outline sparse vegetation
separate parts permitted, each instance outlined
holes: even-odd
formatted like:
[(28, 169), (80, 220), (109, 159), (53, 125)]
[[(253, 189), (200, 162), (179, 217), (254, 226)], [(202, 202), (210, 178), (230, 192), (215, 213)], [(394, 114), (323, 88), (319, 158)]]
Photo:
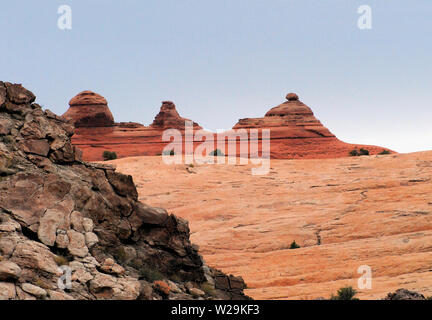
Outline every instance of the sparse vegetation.
[(209, 153), (210, 156), (224, 156), (224, 153), (219, 149), (217, 149)]
[(13, 136), (7, 135), (9, 136), (5, 136), (4, 135), (3, 140), (6, 144), (12, 144), (15, 140)]
[(360, 150), (354, 149), (349, 152), (349, 155), (352, 156), (361, 156), (370, 155), (370, 154), (369, 150), (362, 148)]
[(116, 152), (106, 151), (104, 151), (103, 154), (104, 161), (114, 160), (117, 159), (117, 155)]
[(296, 243), (295, 239), (290, 245), (290, 249), (297, 249), (301, 247)]
[(175, 154), (175, 150), (173, 149), (169, 151), (165, 151), (161, 154), (165, 155), (167, 155), (174, 156)]
[(57, 255), (54, 258), (54, 260), (58, 266), (69, 265), (69, 262), (67, 258), (63, 256)]
[(332, 294), (331, 298), (329, 299), (334, 300), (358, 300), (360, 299), (354, 297), (357, 293), (357, 291), (350, 286), (351, 287), (344, 287), (339, 289), (336, 296)]
[(386, 155), (390, 154), (390, 151), (384, 149), (378, 154), (381, 155)]
[(363, 148), (361, 148), (360, 151), (360, 156), (367, 155), (369, 155), (370, 154), (368, 150)]
[(359, 153), (357, 149), (355, 149), (349, 152), (350, 157), (351, 156), (359, 156)]
[(37, 286), (44, 289), (51, 289), (50, 285), (46, 282), (43, 280), (39, 278), (40, 279), (38, 279), (33, 283)]
[(126, 251), (125, 250), (123, 246), (119, 246), (115, 251), (114, 255), (116, 259), (117, 260), (122, 263), (124, 263), (128, 260), (128, 256)]

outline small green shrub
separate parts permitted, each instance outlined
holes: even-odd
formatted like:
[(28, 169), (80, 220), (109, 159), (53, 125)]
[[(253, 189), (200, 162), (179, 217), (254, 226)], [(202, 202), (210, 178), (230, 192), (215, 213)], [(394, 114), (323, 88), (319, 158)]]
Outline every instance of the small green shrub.
[(361, 148), (360, 151), (360, 156), (367, 155), (369, 155), (370, 154), (368, 150), (363, 148)]
[(295, 240), (291, 243), (290, 248), (291, 249), (297, 249), (301, 247), (296, 243), (296, 241)]
[(219, 149), (217, 149), (209, 153), (210, 156), (224, 156), (224, 153)]
[(352, 156), (359, 156), (370, 155), (369, 150), (362, 148), (360, 150), (354, 149), (349, 152), (349, 155)]
[(12, 144), (15, 140), (15, 138), (13, 136), (9, 135), (8, 136), (4, 136), (3, 139), (3, 141), (7, 144)]
[(351, 156), (359, 156), (359, 153), (357, 149), (355, 149), (349, 152), (350, 157)]
[(358, 300), (360, 299), (354, 297), (357, 293), (357, 291), (350, 286), (351, 287), (344, 287), (339, 289), (336, 296), (332, 295), (330, 299), (333, 300)]
[(381, 155), (386, 155), (390, 154), (390, 151), (384, 149), (378, 154)]
[(123, 246), (118, 246), (116, 250), (115, 251), (114, 255), (116, 259), (117, 260), (121, 263), (126, 263), (128, 259), (128, 256), (126, 251)]
[(103, 154), (104, 161), (114, 160), (117, 159), (117, 155), (116, 152), (106, 151), (104, 151)]
[(174, 149), (173, 149), (169, 151), (165, 151), (164, 150), (163, 155), (167, 155), (174, 156), (175, 154), (175, 153)]

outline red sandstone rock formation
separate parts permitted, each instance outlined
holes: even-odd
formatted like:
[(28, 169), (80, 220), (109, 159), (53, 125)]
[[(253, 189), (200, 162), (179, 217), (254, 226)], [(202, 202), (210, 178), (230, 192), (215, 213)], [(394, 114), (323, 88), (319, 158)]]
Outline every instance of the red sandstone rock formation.
[[(132, 122), (113, 123), (111, 126), (94, 126), (88, 125), (82, 126), (78, 126), (72, 139), (74, 145), (79, 146), (83, 153), (83, 158), (88, 161), (103, 160), (102, 155), (104, 151), (110, 151), (115, 152), (119, 158), (123, 157), (138, 156), (142, 155), (147, 156), (152, 156), (161, 154), (164, 148), (169, 142), (161, 140), (164, 130), (169, 129), (179, 129), (182, 133), (185, 127), (185, 122), (191, 120), (181, 117), (177, 111), (174, 103), (169, 101), (163, 101), (160, 110), (151, 126), (145, 126), (141, 124)], [(99, 102), (100, 106), (105, 99), (99, 95), (99, 100), (85, 101), (89, 103)], [(198, 130), (202, 129), (197, 123), (193, 122), (193, 129)], [(84, 119), (86, 115), (80, 114)]]
[(298, 94), (290, 93), (286, 97), (287, 101), (269, 110), (263, 118), (251, 118), (241, 119), (232, 129), (270, 129), (271, 145), (271, 158), (285, 159), (302, 158), (331, 158), (344, 157), (348, 156), (351, 150), (363, 148), (367, 149), (372, 155), (381, 152), (384, 148), (373, 146), (356, 145), (343, 142), (339, 140), (314, 116), (313, 112), (309, 107), (299, 100)]
[[(162, 102), (161, 108), (153, 123), (149, 126), (145, 126), (135, 123), (116, 123), (109, 121), (99, 121), (99, 117), (94, 114), (95, 106), (103, 106), (105, 111), (101, 114), (111, 114), (103, 97), (87, 91), (71, 100), (71, 107), (65, 116), (73, 119), (77, 128), (72, 139), (73, 143), (83, 150), (83, 158), (88, 161), (101, 160), (104, 151), (116, 151), (118, 158), (134, 156), (152, 156), (162, 154), (164, 147), (170, 142), (162, 141), (163, 131), (171, 128), (183, 131), (187, 120), (179, 115), (173, 102), (167, 101)], [(271, 144), (270, 151), (271, 158), (280, 159), (307, 158), (327, 158), (346, 157), (352, 149), (366, 148), (372, 155), (380, 152), (384, 149), (380, 147), (348, 144), (339, 140), (325, 127), (315, 117), (311, 109), (299, 100), (297, 94), (291, 93), (286, 96), (287, 101), (273, 108), (262, 118), (248, 118), (240, 120), (232, 129), (244, 129), (248, 131), (252, 129), (270, 129)], [(202, 129), (197, 123), (193, 122), (194, 131)], [(202, 142), (194, 142), (194, 149)], [(258, 147), (261, 151), (261, 140)], [(238, 155), (241, 148), (237, 148)], [(241, 154), (241, 156), (248, 156), (248, 154)], [(215, 141), (216, 134), (212, 137)]]
[[(179, 113), (177, 111), (174, 103), (170, 101), (163, 101), (159, 114), (155, 118), (154, 122), (152, 123), (151, 127), (159, 129), (166, 129), (171, 128), (180, 129), (184, 129), (186, 121), (192, 121), (185, 118), (180, 117)], [(197, 123), (193, 122), (194, 129), (203, 129)]]
[(108, 107), (107, 102), (105, 98), (91, 91), (83, 91), (69, 101), (70, 109), (62, 116), (65, 118), (72, 121), (75, 125), (76, 128), (83, 127), (109, 127), (114, 125), (114, 118)]

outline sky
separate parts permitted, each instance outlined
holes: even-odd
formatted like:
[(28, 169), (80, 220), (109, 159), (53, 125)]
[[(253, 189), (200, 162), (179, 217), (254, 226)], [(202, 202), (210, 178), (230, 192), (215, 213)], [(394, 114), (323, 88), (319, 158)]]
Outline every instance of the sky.
[[(296, 92), (304, 103), (311, 107), (317, 118), (341, 140), (352, 143), (380, 145), (401, 152), (432, 150), (432, 1), (428, 0), (351, 0), (212, 0), (86, 0), (52, 0), (46, 1), (14, 0), (2, 4), (0, 14), (0, 80), (22, 84), (36, 94), (38, 103), (59, 115), (67, 111), (69, 99), (85, 89), (104, 95), (117, 122), (130, 121), (151, 124), (164, 99), (174, 101), (181, 116), (192, 119), (208, 130), (230, 129), (240, 118), (261, 117), (271, 108), (283, 102), (287, 93)], [(58, 28), (58, 7), (66, 4), (72, 9), (72, 30)], [(372, 29), (362, 29), (358, 27), (360, 5), (369, 5), (372, 11)]]

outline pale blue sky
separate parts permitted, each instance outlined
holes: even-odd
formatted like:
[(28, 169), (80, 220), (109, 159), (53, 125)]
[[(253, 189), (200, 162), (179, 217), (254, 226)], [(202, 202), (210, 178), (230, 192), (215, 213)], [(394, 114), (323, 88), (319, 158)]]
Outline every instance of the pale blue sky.
[[(157, 113), (163, 100), (174, 100), (181, 115), (192, 119), (209, 129), (231, 128), (239, 118), (263, 116), (270, 108), (284, 101), (285, 94), (292, 91), (298, 93), (301, 100), (311, 107), (319, 119), (342, 140), (349, 142), (381, 145), (403, 152), (432, 149), (432, 61), (432, 1), (370, 0), (357, 1), (339, 0), (316, 1), (298, 0), (220, 0), (216, 1), (156, 0), (152, 1), (132, 0), (51, 0), (47, 1), (17, 0), (4, 3), (0, 12), (0, 26), (2, 33), (0, 40), (0, 80), (22, 83), (37, 95), (39, 103), (59, 114), (66, 112), (70, 98), (82, 90), (92, 90), (105, 96), (117, 121), (136, 121), (149, 125)], [(357, 25), (357, 9), (362, 3), (372, 6), (373, 30), (358, 30)], [(72, 7), (72, 31), (62, 31), (57, 28), (57, 9), (62, 3)]]

